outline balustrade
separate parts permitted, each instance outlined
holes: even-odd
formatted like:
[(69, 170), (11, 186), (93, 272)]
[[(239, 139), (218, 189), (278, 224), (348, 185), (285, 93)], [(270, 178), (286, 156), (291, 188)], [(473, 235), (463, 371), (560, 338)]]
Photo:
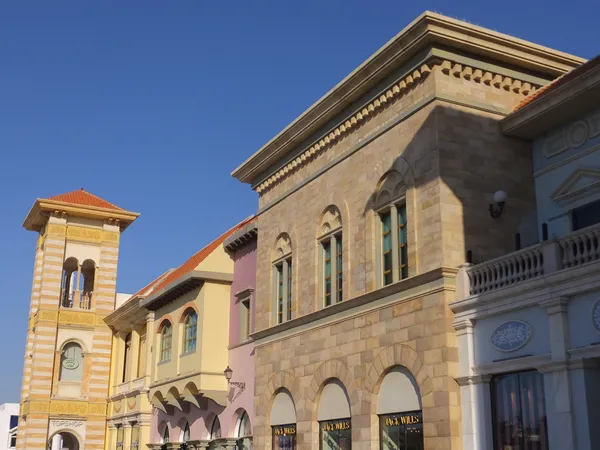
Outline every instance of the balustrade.
[[(466, 266), (461, 270), (460, 276), (465, 277), (464, 283), (459, 290), (463, 296), (482, 294), (537, 278), (550, 273), (575, 267), (592, 262), (600, 261), (600, 226), (598, 224), (570, 234), (564, 237), (534, 245), (481, 264)], [(464, 282), (459, 280), (459, 284)]]

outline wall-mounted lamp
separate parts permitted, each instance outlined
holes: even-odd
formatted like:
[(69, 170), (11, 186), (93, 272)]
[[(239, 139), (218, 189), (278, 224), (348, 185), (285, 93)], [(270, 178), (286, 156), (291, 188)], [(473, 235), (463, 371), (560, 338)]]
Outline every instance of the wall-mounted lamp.
[(227, 367), (224, 371), (224, 375), (229, 385), (232, 385), (240, 389), (239, 390), (238, 393), (233, 397), (231, 401), (233, 402), (245, 389), (245, 382), (237, 382), (231, 381), (233, 371), (228, 365)]
[(502, 214), (507, 197), (506, 193), (503, 191), (498, 191), (494, 194), (493, 199), (494, 203), (490, 204), (489, 207), (490, 216), (493, 218), (499, 218)]

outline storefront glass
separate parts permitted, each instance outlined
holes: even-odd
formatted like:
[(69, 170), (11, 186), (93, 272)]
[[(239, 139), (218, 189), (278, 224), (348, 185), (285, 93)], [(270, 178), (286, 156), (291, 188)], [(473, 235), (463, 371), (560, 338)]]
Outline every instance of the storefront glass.
[(320, 446), (321, 450), (351, 450), (351, 420), (349, 419), (331, 420), (319, 422), (320, 428)]
[(286, 425), (282, 425), (272, 426), (272, 450), (296, 450), (296, 424), (288, 424)]
[(380, 415), (380, 450), (423, 450), (422, 411), (415, 411), (395, 414)]
[(548, 450), (549, 446), (547, 434), (543, 375), (535, 370), (526, 372), (507, 374), (495, 376), (492, 380), (494, 435), (495, 449)]

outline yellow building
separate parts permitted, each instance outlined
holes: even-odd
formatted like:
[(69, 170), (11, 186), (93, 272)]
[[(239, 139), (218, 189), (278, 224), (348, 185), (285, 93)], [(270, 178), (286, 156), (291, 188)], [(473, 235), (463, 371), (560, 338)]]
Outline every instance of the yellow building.
[(36, 200), (23, 225), (27, 229), (38, 233), (24, 367), (17, 449), (61, 449), (80, 450), (85, 446), (86, 450), (101, 450), (105, 448), (106, 415), (111, 359), (111, 331), (103, 319), (115, 309), (116, 281), (120, 234), (139, 216), (82, 190), (44, 199)]

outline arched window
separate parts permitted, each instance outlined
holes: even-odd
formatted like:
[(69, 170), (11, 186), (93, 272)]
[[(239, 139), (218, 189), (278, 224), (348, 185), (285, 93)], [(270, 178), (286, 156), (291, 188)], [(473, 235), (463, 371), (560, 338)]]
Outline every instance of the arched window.
[(244, 409), (239, 416), (236, 423), (235, 430), (235, 437), (238, 439), (236, 443), (236, 450), (250, 450), (252, 447), (252, 430), (249, 417), (246, 411)]
[(162, 328), (161, 333), (161, 345), (160, 362), (169, 361), (171, 358), (172, 336), (172, 326), (169, 321), (165, 321)]
[(394, 170), (387, 173), (380, 181), (378, 189), (374, 199), (374, 205), (379, 220), (377, 245), (379, 256), (377, 263), (378, 280), (381, 285), (385, 286), (409, 277), (408, 252), (408, 222), (406, 202), (406, 187), (402, 176), (398, 171)]
[(319, 423), (320, 437), (320, 450), (333, 449), (351, 449), (351, 416), (349, 398), (345, 386), (338, 379), (331, 379), (323, 388), (319, 400), (317, 415), (317, 419)]
[(161, 440), (161, 444), (169, 443), (169, 433), (168, 424), (165, 424), (165, 427), (162, 434)]
[(95, 280), (95, 265), (94, 261), (87, 259), (81, 266), (81, 273), (79, 290), (80, 296), (80, 302), (79, 307), (83, 309), (90, 309)]
[(190, 353), (196, 351), (197, 333), (197, 325), (198, 319), (196, 311), (190, 308), (186, 314), (184, 322), (184, 336), (183, 349), (184, 353)]
[(323, 306), (328, 306), (343, 301), (343, 257), (342, 234), (342, 226), (341, 215), (337, 207), (333, 206), (329, 206), (324, 212), (321, 221), (318, 239), (321, 251), (320, 266), (320, 271), (322, 275), (321, 290), (323, 302)]
[(190, 432), (190, 426), (188, 422), (186, 422), (182, 431), (182, 433), (180, 441), (184, 443), (187, 443), (190, 439), (191, 430)]
[(65, 344), (62, 350), (61, 354), (59, 378), (60, 381), (64, 381), (81, 382), (83, 370), (83, 352), (81, 346), (74, 342), (70, 342)]
[(221, 425), (218, 416), (215, 416), (215, 417), (212, 424), (210, 434), (210, 439), (217, 439), (221, 438)]
[(417, 450), (424, 450), (423, 432), (422, 405), (418, 386), (412, 374), (405, 367), (396, 366), (387, 372), (380, 385), (377, 400), (376, 411), (379, 417), (380, 427), (380, 450), (394, 450), (406, 448)]
[(272, 450), (296, 450), (296, 417), (295, 404), (289, 391), (282, 389), (276, 394), (271, 407), (270, 422), (272, 433)]
[(71, 257), (66, 259), (63, 265), (63, 271), (61, 289), (61, 307), (66, 308), (71, 308), (74, 306), (75, 292), (78, 286), (79, 266), (78, 259)]
[(276, 244), (275, 257), (273, 264), (274, 290), (274, 296), (276, 316), (276, 323), (280, 323), (295, 318), (292, 290), (292, 252), (291, 241), (288, 235), (284, 233), (279, 238)]

